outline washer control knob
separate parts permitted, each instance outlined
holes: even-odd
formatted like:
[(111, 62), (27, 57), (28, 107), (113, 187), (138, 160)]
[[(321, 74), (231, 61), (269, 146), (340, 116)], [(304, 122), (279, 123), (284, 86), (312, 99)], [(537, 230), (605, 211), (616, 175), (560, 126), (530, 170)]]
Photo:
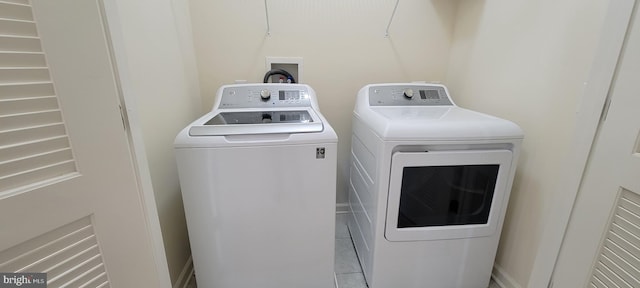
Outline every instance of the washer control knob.
[(263, 101), (265, 101), (269, 99), (271, 95), (271, 92), (269, 90), (265, 89), (263, 90), (261, 90), (260, 95)]
[(403, 90), (403, 93), (405, 97), (411, 99), (414, 95), (414, 91), (412, 89), (408, 88)]

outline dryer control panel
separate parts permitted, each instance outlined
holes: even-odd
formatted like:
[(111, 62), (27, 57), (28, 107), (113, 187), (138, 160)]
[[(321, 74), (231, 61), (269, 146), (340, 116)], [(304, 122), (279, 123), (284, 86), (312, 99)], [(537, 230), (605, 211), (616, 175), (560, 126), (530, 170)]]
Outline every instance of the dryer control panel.
[(393, 85), (371, 85), (368, 92), (370, 106), (454, 106), (444, 86), (440, 85), (427, 84)]
[(282, 107), (310, 107), (311, 103), (310, 94), (307, 88), (303, 85), (293, 85), (289, 84), (277, 85), (257, 85), (237, 85), (226, 87), (222, 91), (219, 101), (219, 108), (223, 109), (244, 108), (259, 108)]

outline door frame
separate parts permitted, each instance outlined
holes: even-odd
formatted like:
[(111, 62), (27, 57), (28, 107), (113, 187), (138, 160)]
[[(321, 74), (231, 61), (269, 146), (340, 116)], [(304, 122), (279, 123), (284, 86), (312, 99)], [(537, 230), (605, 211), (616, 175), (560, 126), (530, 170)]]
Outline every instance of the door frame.
[(109, 47), (116, 85), (119, 91), (118, 96), (121, 107), (121, 112), (129, 145), (131, 160), (134, 168), (138, 189), (138, 193), (142, 203), (147, 227), (147, 233), (151, 242), (156, 272), (159, 277), (158, 281), (164, 286), (158, 288), (172, 288), (164, 244), (150, 171), (141, 129), (135, 98), (127, 69), (126, 47), (118, 11), (117, 0), (98, 0), (103, 16), (106, 41)]
[(609, 5), (601, 32), (598, 46), (587, 82), (584, 83), (581, 102), (576, 113), (576, 123), (572, 145), (573, 149), (567, 157), (567, 171), (558, 187), (558, 191), (565, 191), (557, 195), (548, 217), (545, 221), (544, 230), (527, 287), (532, 288), (546, 288), (551, 284), (553, 273), (569, 222), (577, 195), (580, 189), (587, 163), (589, 159), (593, 145), (599, 130), (601, 119), (608, 109), (610, 88), (612, 86), (619, 58), (626, 39), (627, 31), (630, 25), (634, 5), (640, 5), (636, 0), (612, 0)]

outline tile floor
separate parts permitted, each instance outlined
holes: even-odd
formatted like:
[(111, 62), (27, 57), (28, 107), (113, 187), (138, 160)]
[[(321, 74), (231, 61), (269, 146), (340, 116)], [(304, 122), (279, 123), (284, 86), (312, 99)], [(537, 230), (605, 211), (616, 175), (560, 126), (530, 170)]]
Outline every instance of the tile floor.
[(349, 231), (346, 224), (348, 215), (343, 213), (336, 216), (336, 239), (335, 248), (336, 252), (335, 259), (335, 270), (338, 288), (367, 288), (367, 286), (351, 239)]

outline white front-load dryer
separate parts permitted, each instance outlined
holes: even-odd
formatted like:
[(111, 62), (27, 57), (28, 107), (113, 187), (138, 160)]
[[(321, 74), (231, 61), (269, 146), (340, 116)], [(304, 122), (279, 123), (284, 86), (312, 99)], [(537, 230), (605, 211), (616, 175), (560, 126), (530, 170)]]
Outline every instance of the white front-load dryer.
[(353, 116), (349, 197), (350, 215), (348, 225), (369, 288), (401, 287), (406, 288), (486, 288), (489, 282), (514, 175), (523, 132), (517, 125), (509, 121), (458, 107), (453, 103), (444, 85), (406, 83), (367, 85), (359, 91)]
[(175, 150), (195, 271), (199, 287), (218, 288), (296, 288), (301, 287), (334, 288), (335, 199), (337, 135), (319, 111), (316, 96), (311, 86), (297, 84), (245, 84), (224, 86), (219, 89), (213, 110), (191, 124), (179, 133), (175, 141)]

